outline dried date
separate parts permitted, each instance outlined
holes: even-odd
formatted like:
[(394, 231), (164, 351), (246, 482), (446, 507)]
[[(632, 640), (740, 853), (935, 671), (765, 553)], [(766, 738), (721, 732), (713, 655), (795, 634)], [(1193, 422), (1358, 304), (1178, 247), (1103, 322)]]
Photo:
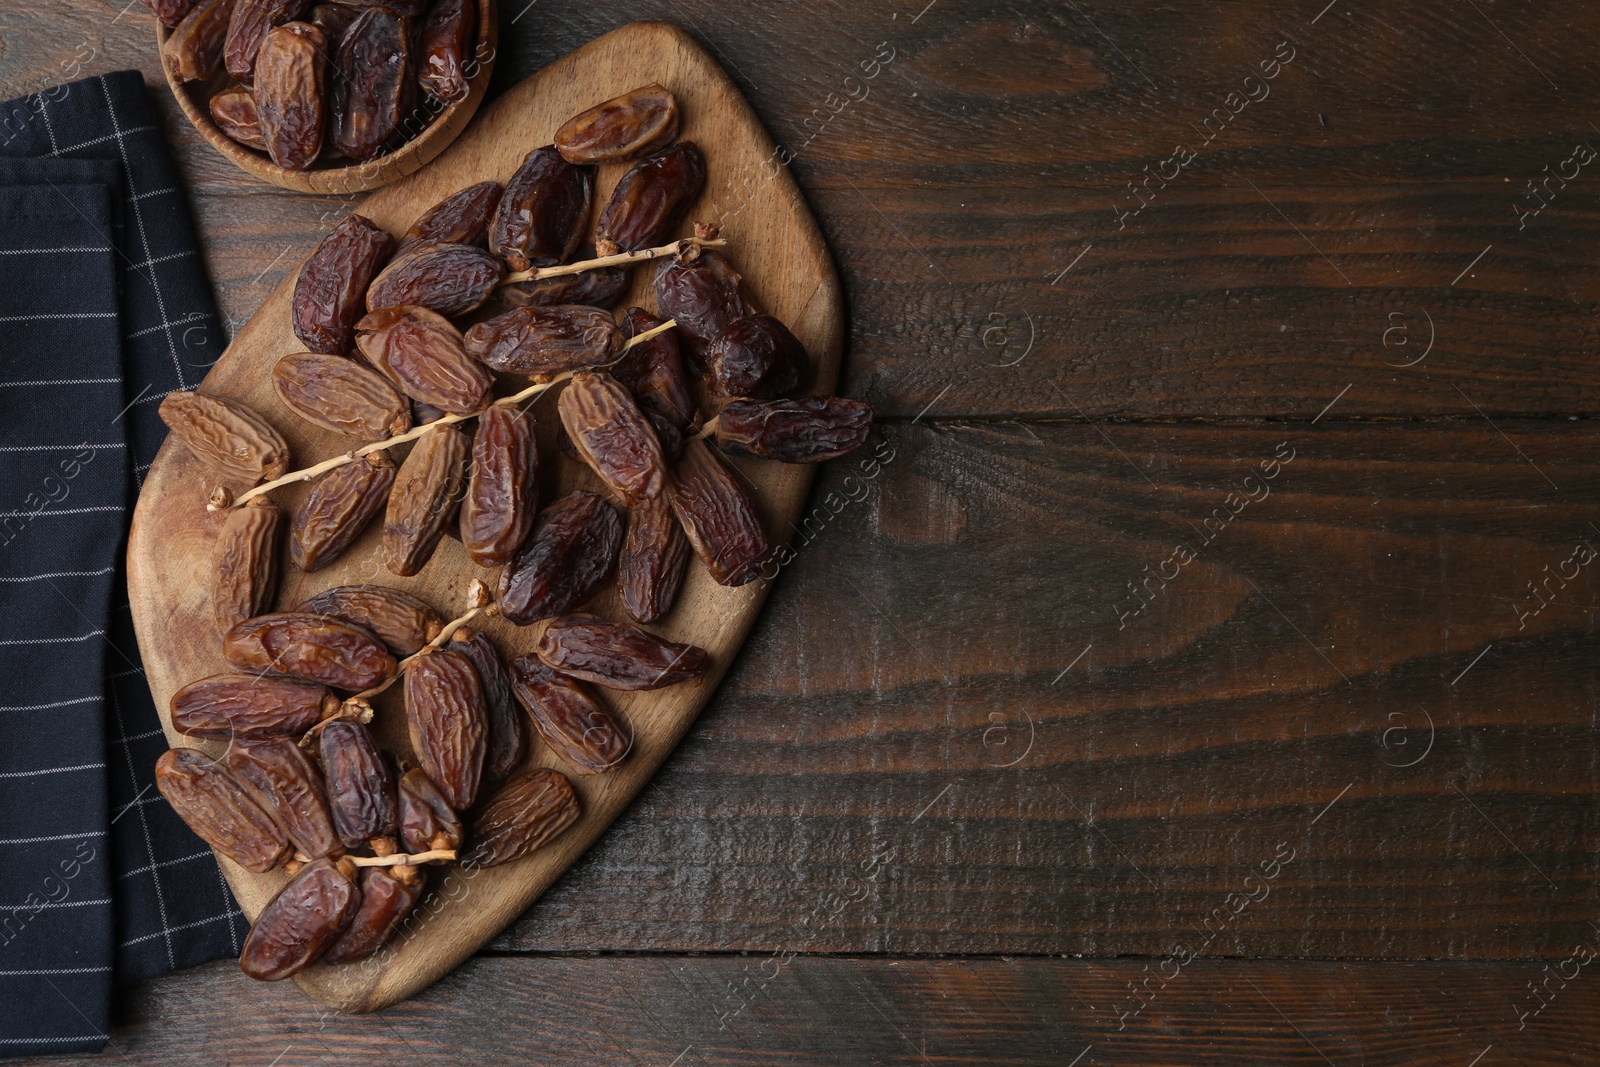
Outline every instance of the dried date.
[(338, 46), (331, 134), (334, 147), (348, 158), (365, 161), (375, 158), (395, 134), (405, 111), (412, 83), (410, 33), (406, 19), (383, 7), (369, 7), (350, 24)]
[(459, 102), (469, 94), (469, 77), (464, 69), (475, 38), (478, 15), (476, 0), (435, 0), (422, 25), (419, 48), (418, 82), (421, 89), (442, 103), (449, 104)]
[(672, 499), (673, 510), (693, 548), (718, 584), (741, 587), (757, 578), (771, 554), (770, 542), (748, 495), (703, 440), (689, 441), (676, 469), (677, 486)]
[(299, 353), (283, 356), (273, 368), (274, 389), (285, 405), (315, 425), (368, 442), (376, 442), (408, 431), (412, 423), (410, 403), (388, 380), (364, 364), (342, 356), (313, 353)]
[(195, 392), (180, 391), (166, 395), (159, 407), (159, 415), (172, 432), (202, 461), (226, 475), (255, 484), (281, 477), (288, 468), (290, 455), (288, 446), (281, 435), (254, 410), (239, 402)]
[(722, 256), (710, 251), (700, 251), (694, 256), (681, 256), (668, 260), (657, 273), (654, 286), (660, 314), (678, 323), (675, 332), (686, 338), (691, 355), (702, 364), (706, 361), (712, 345), (735, 320), (757, 313), (742, 294), (740, 276)]
[(619, 181), (597, 222), (594, 243), (601, 256), (659, 246), (669, 239), (702, 191), (706, 177), (704, 158), (696, 144), (685, 141), (662, 150), (636, 163)]
[(156, 786), (184, 822), (215, 851), (253, 873), (264, 873), (279, 865), (291, 855), (291, 845), (281, 827), (225, 768), (195, 749), (171, 749), (158, 759), (155, 769)]
[(164, 26), (170, 29), (176, 28), (182, 21), (193, 5), (193, 0), (144, 0), (146, 5)]
[(397, 657), (414, 654), (437, 637), (443, 628), (443, 620), (436, 611), (423, 601), (403, 591), (383, 586), (361, 584), (336, 587), (320, 592), (300, 606), (299, 613), (324, 616), (355, 627), (376, 637)]
[(607, 309), (614, 308), (626, 296), (631, 284), (631, 272), (623, 267), (601, 267), (577, 273), (511, 283), (502, 286), (499, 291), (500, 300), (506, 307), (550, 307), (560, 305), (584, 305)]
[(331, 816), (321, 774), (293, 739), (286, 738), (240, 738), (228, 746), (227, 765), (233, 775), (284, 828), (290, 839), (303, 854), (315, 859), (342, 850)]
[(873, 409), (866, 403), (842, 397), (810, 397), (764, 403), (738, 399), (725, 406), (717, 418), (716, 441), (725, 452), (772, 459), (787, 463), (816, 463), (842, 456), (864, 445), (873, 427)]
[(482, 687), (487, 718), (486, 750), (483, 769), (483, 783), (492, 785), (504, 780), (520, 765), (526, 751), (526, 737), (523, 721), (512, 691), (512, 679), (498, 650), (489, 636), (481, 631), (462, 628), (452, 636), (449, 648), (465, 655), (474, 665)]
[(497, 603), (503, 617), (519, 626), (571, 612), (594, 597), (614, 567), (623, 536), (623, 524), (614, 506), (593, 493), (578, 491), (557, 500), (542, 512), (532, 535), (502, 571), (498, 582)]
[(335, 53), (339, 44), (350, 27), (361, 13), (360, 9), (347, 3), (327, 3), (315, 5), (310, 14), (310, 21), (325, 33), (331, 54)]
[(618, 585), (622, 603), (629, 616), (641, 623), (654, 623), (672, 610), (682, 584), (691, 550), (666, 496), (651, 500), (643, 500), (630, 508), (626, 535), (618, 565)]
[(499, 204), (490, 231), (490, 248), (517, 271), (561, 263), (575, 251), (590, 211), (593, 193), (594, 168), (575, 166), (563, 160), (553, 145), (532, 150), (508, 183)]
[(283, 511), (269, 499), (263, 496), (254, 498), (242, 507), (231, 510), (223, 524), (213, 551), (213, 612), (220, 631), (225, 632), (238, 623), (270, 610), (277, 590), (279, 557), (285, 518)]
[(388, 758), (379, 750), (366, 725), (350, 719), (340, 719), (325, 724), (318, 738), (321, 762), (326, 783), (328, 803), (337, 837), (347, 848), (372, 847), (380, 856), (395, 851), (398, 828), (398, 813), (395, 780)]
[(568, 162), (578, 164), (603, 164), (627, 162), (669, 145), (677, 135), (680, 117), (677, 99), (661, 85), (653, 83), (599, 104), (571, 118), (554, 135), (554, 144)]
[(467, 355), (460, 332), (443, 316), (418, 306), (398, 306), (370, 313), (356, 324), (358, 347), (370, 362), (410, 397), (452, 414), (465, 415), (477, 412), (486, 401), (493, 382), (483, 367)]
[(472, 447), (472, 471), (460, 513), (460, 538), (470, 557), (480, 566), (491, 568), (506, 565), (526, 539), (537, 515), (537, 477), (538, 453), (534, 418), (511, 405), (493, 405), (481, 416)]
[(200, 0), (186, 13), (163, 47), (164, 60), (180, 82), (205, 81), (216, 71), (222, 60), (235, 0)]
[(642, 691), (663, 688), (702, 678), (711, 666), (710, 654), (697, 646), (670, 641), (634, 626), (614, 623), (594, 615), (572, 614), (554, 620), (544, 634), (537, 648), (537, 655), (550, 669), (609, 688), (627, 691)]
[(329, 565), (347, 550), (386, 503), (396, 475), (395, 467), (386, 452), (380, 451), (333, 469), (315, 479), (294, 517), (291, 559), (301, 571), (311, 573)]
[(422, 240), (399, 252), (367, 290), (367, 306), (370, 311), (402, 305), (418, 305), (448, 316), (462, 315), (482, 305), (494, 292), (504, 275), (504, 266), (499, 258), (474, 245)]
[(277, 981), (293, 976), (322, 956), (351, 922), (359, 909), (361, 897), (354, 867), (348, 859), (321, 859), (304, 867), (260, 912), (243, 946), (239, 964), (244, 974), (259, 981)]
[[(676, 328), (628, 349), (611, 370), (613, 377), (630, 391), (644, 412), (666, 422), (680, 433), (688, 429), (694, 419), (696, 406), (684, 367)], [(662, 325), (664, 320), (640, 308), (628, 308), (623, 318), (622, 333), (629, 339)]]
[(273, 162), (288, 170), (308, 169), (322, 152), (326, 120), (325, 71), (326, 40), (321, 30), (308, 23), (287, 22), (266, 32), (255, 61), (254, 97), (261, 133)]
[(365, 691), (390, 678), (396, 670), (396, 661), (378, 640), (364, 630), (327, 617), (303, 613), (284, 612), (260, 616), (237, 625), (224, 636), (223, 657), (236, 668), (285, 675), (352, 692)]
[(783, 323), (769, 315), (755, 315), (734, 320), (712, 344), (709, 354), (706, 382), (709, 391), (722, 396), (772, 399), (791, 394), (810, 379), (810, 360), (803, 345)]
[(215, 94), (209, 102), (209, 109), (213, 119), (219, 129), (236, 142), (246, 147), (264, 153), (268, 150), (261, 131), (259, 117), (252, 93), (243, 87), (234, 87)]
[(659, 497), (667, 485), (666, 467), (656, 432), (644, 416), (629, 391), (605, 373), (579, 372), (572, 377), (557, 402), (561, 421), (580, 457), (611, 490), (630, 502)]
[(323, 685), (254, 674), (220, 674), (196, 681), (176, 691), (169, 705), (172, 728), (189, 737), (226, 741), (237, 737), (264, 736), (297, 737), (340, 710), (340, 701)]
[(419, 764), (453, 810), (461, 811), (473, 806), (481, 781), (488, 729), (488, 717), (481, 683), (471, 660), (463, 653), (446, 649), (429, 651), (409, 660), (405, 668), (404, 687), (410, 739)]
[(363, 313), (365, 290), (390, 254), (394, 242), (390, 234), (359, 214), (350, 214), (323, 239), (299, 272), (293, 298), (294, 333), (312, 353), (345, 354), (351, 349), (354, 326)]
[(402, 237), (399, 250), (403, 250), (420, 241), (429, 240), (486, 247), (489, 226), (501, 199), (502, 189), (496, 181), (485, 181), (465, 188), (444, 199), (419, 218)]
[(463, 866), (470, 868), (492, 867), (526, 857), (546, 845), (578, 819), (581, 811), (577, 796), (566, 776), (547, 768), (538, 768), (514, 778), (486, 802), (472, 823), (473, 842), (461, 860)]
[(536, 656), (526, 655), (515, 660), (515, 694), (545, 744), (564, 762), (581, 775), (604, 773), (619, 764), (632, 748), (632, 742), (627, 733), (582, 682), (552, 670)]
[(253, 76), (258, 52), (268, 32), (285, 23), (298, 20), (310, 4), (305, 0), (237, 0), (230, 17), (224, 51), (224, 64), (228, 73), (236, 80), (249, 83)]
[(435, 850), (457, 850), (464, 838), (461, 821), (454, 810), (423, 770), (414, 768), (403, 773), (398, 784), (399, 820), (402, 842), (407, 852), (414, 854)]
[(416, 444), (401, 467), (389, 499), (383, 534), (385, 564), (392, 573), (406, 578), (419, 573), (432, 556), (447, 527), (456, 517), (467, 480), (468, 438), (453, 426), (444, 426), (431, 431)]
[(465, 335), (466, 354), (493, 370), (545, 379), (566, 371), (608, 363), (622, 352), (622, 334), (610, 312), (600, 308), (580, 305), (559, 305), (546, 307), (518, 307), (472, 326)]
[(340, 964), (354, 962), (370, 957), (385, 945), (416, 904), (427, 883), (422, 871), (412, 865), (392, 868), (365, 867), (359, 873), (360, 905), (348, 925), (320, 958), (323, 964)]

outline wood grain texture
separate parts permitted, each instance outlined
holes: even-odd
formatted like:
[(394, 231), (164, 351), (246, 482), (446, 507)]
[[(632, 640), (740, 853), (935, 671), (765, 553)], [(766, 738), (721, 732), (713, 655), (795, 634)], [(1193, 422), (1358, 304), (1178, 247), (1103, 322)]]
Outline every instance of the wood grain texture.
[[(362, 202), (361, 212), (396, 235), (444, 195), (489, 177), (503, 181), (570, 116), (641, 83), (660, 82), (677, 94), (684, 112), (680, 136), (704, 146), (711, 176), (695, 217), (715, 217), (722, 205), (748, 199), (754, 220), (730, 254), (760, 305), (789, 324), (816, 359), (816, 386), (825, 392), (837, 376), (842, 340), (841, 304), (831, 261), (804, 203), (786, 174), (751, 190), (734, 186), (729, 177), (771, 153), (770, 140), (714, 61), (681, 31), (662, 23), (627, 25), (565, 58), (504, 94), (435, 166)], [(584, 811), (580, 820), (540, 854), (501, 868), (438, 875), (416, 922), (369, 961), (338, 967), (312, 967), (296, 980), (315, 996), (346, 1011), (373, 1010), (409, 996), (455, 966), (532, 903), (607, 827), (671, 752), (733, 660), (770, 587), (759, 581), (735, 590), (716, 586), (702, 566), (693, 565), (675, 609), (655, 631), (710, 651), (714, 665), (701, 684), (606, 697), (634, 734), (633, 752), (620, 769), (574, 782)], [(204, 504), (214, 477), (182, 444), (169, 439), (144, 481), (129, 542), (129, 588), (147, 674), (159, 709), (181, 685), (225, 669), (211, 607), (212, 548), (223, 516), (206, 514)], [(284, 431), (301, 466), (349, 450), (349, 442), (300, 420), (277, 399), (269, 374), (278, 357), (303, 348), (292, 334), (292, 277), (272, 294), (201, 384), (207, 392), (247, 402)], [(375, 523), (336, 563), (308, 576), (286, 566), (278, 606), (289, 610), (325, 588), (370, 581), (406, 589), (453, 617), (463, 611), (469, 582), (484, 575), (457, 541), (446, 539), (428, 567), (413, 580), (395, 579), (382, 564), (381, 523)], [(781, 543), (804, 502), (814, 468), (753, 462), (740, 465), (776, 544)], [(575, 462), (558, 458), (550, 401), (536, 408), (544, 424), (541, 500), (549, 501), (576, 488), (601, 489), (598, 479)], [(397, 686), (377, 700), (376, 732), (385, 748), (410, 759), (401, 689)], [(254, 916), (287, 880), (280, 872), (258, 876), (223, 862), (245, 913)], [(509, 658), (533, 650), (544, 626), (518, 628), (498, 620), (485, 627)], [(636, 271), (630, 303), (653, 307), (651, 269)], [(626, 167), (616, 164), (598, 173), (596, 202), (602, 204)], [(594, 604), (598, 614), (624, 619), (614, 587)], [(278, 491), (279, 502), (292, 510), (308, 491), (304, 484)], [(553, 753), (540, 747), (534, 760), (565, 770)], [(166, 723), (173, 745), (185, 740)]]

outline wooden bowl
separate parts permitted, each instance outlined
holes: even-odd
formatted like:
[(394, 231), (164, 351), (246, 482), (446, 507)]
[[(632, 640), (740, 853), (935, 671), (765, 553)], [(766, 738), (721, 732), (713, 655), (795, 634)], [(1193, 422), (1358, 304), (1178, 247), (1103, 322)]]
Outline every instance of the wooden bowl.
[(496, 0), (479, 0), (479, 23), (474, 55), (479, 65), (465, 98), (442, 109), (422, 133), (395, 151), (372, 160), (353, 163), (341, 159), (331, 162), (320, 160), (307, 170), (292, 170), (278, 166), (268, 156), (238, 144), (220, 130), (210, 115), (209, 98), (230, 82), (225, 69), (203, 82), (179, 82), (165, 58), (165, 45), (172, 31), (157, 22), (158, 45), (167, 82), (182, 111), (200, 135), (228, 160), (255, 177), (291, 191), (325, 194), (357, 193), (385, 186), (421, 169), (445, 150), (472, 118), (486, 93), (497, 55), (498, 25)]

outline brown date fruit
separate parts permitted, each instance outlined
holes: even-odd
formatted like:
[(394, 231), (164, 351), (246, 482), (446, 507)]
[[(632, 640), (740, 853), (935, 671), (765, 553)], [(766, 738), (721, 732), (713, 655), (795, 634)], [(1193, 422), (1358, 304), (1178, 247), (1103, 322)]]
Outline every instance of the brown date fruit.
[(497, 371), (545, 379), (570, 370), (607, 363), (621, 353), (624, 339), (609, 310), (576, 304), (543, 307), (518, 307), (472, 326), (465, 335), (465, 350), (472, 358)]
[(352, 921), (359, 909), (361, 897), (356, 877), (358, 869), (346, 858), (335, 860), (324, 858), (305, 866), (260, 912), (244, 944), (239, 963), (244, 974), (259, 981), (277, 981), (293, 976), (322, 956)]
[(554, 502), (541, 513), (532, 535), (500, 573), (496, 599), (502, 617), (520, 626), (571, 612), (593, 598), (613, 569), (623, 537), (623, 523), (613, 505), (593, 493), (576, 491)]
[(355, 627), (376, 637), (397, 657), (415, 654), (442, 632), (444, 622), (437, 612), (422, 600), (400, 590), (382, 586), (362, 584), (330, 588), (312, 597), (297, 609), (300, 613), (324, 616)]
[(272, 870), (291, 855), (291, 845), (282, 828), (222, 765), (213, 761), (196, 749), (171, 749), (158, 759), (155, 769), (155, 784), (183, 821), (214, 850), (245, 869), (259, 874)]
[(790, 394), (807, 382), (811, 376), (809, 356), (800, 341), (775, 317), (755, 314), (732, 322), (710, 347), (706, 385), (712, 393), (723, 396), (774, 399)]
[(461, 333), (442, 315), (419, 306), (398, 306), (371, 312), (356, 324), (357, 343), (369, 362), (412, 398), (457, 415), (474, 414), (485, 404), (493, 381), (483, 368), (465, 353)]
[(554, 142), (564, 159), (573, 164), (600, 164), (628, 162), (670, 144), (677, 135), (679, 124), (679, 108), (675, 97), (661, 85), (653, 83), (599, 104), (569, 119), (555, 134)]
[(772, 553), (770, 542), (748, 494), (702, 439), (688, 442), (676, 470), (677, 485), (672, 500), (673, 510), (689, 541), (715, 581), (725, 586), (741, 586), (756, 579)]
[(481, 417), (472, 445), (472, 471), (460, 512), (460, 538), (470, 557), (479, 565), (488, 569), (505, 565), (526, 540), (537, 515), (537, 479), (538, 453), (534, 417), (512, 405), (492, 405)]
[[(678, 330), (673, 329), (628, 349), (611, 370), (612, 376), (632, 393), (642, 411), (666, 422), (680, 432), (687, 430), (694, 419), (696, 406), (682, 360)], [(662, 325), (666, 321), (640, 308), (628, 308), (623, 318), (622, 333), (629, 339)]]
[(516, 777), (486, 801), (472, 822), (472, 843), (461, 859), (462, 865), (469, 868), (491, 867), (523, 858), (547, 844), (577, 820), (581, 812), (577, 796), (567, 776), (547, 768), (537, 768)]
[(385, 564), (392, 573), (406, 578), (418, 574), (431, 558), (446, 529), (456, 517), (465, 487), (470, 444), (465, 434), (449, 424), (430, 432), (417, 443), (402, 465), (389, 499), (383, 534)]
[(268, 150), (261, 131), (259, 117), (252, 93), (244, 87), (233, 87), (213, 95), (208, 105), (213, 120), (221, 131), (241, 145), (263, 153)]
[(300, 19), (309, 5), (307, 0), (237, 0), (230, 17), (224, 52), (224, 64), (228, 74), (238, 81), (248, 84), (252, 79), (260, 47), (268, 32), (282, 24)]
[(655, 429), (644, 416), (628, 390), (605, 373), (579, 372), (570, 379), (557, 402), (562, 424), (583, 462), (615, 493), (631, 502), (659, 497), (668, 485), (666, 466)]
[(361, 362), (342, 356), (313, 353), (297, 353), (284, 356), (274, 366), (273, 383), (278, 396), (286, 406), (313, 424), (367, 442), (376, 442), (408, 431), (413, 423), (409, 401), (385, 378)]
[(186, 13), (163, 47), (163, 59), (180, 82), (205, 81), (216, 71), (222, 60), (235, 0), (200, 0)]
[(403, 845), (407, 852), (413, 854), (436, 850), (457, 850), (463, 839), (463, 829), (459, 817), (423, 770), (414, 768), (403, 772), (398, 784), (399, 826)]
[(326, 113), (325, 82), (326, 40), (321, 30), (308, 23), (288, 22), (266, 32), (257, 55), (253, 93), (263, 140), (274, 163), (289, 170), (309, 169), (322, 151)]
[(374, 7), (379, 7), (387, 9), (397, 14), (412, 17), (424, 14), (432, 0), (338, 0), (338, 2), (363, 10)]
[(594, 168), (575, 166), (563, 160), (553, 145), (532, 150), (506, 185), (490, 230), (490, 248), (517, 271), (564, 262), (578, 246), (592, 201)]
[(398, 253), (372, 283), (367, 292), (368, 311), (403, 305), (418, 305), (448, 316), (462, 315), (479, 307), (492, 295), (506, 272), (500, 258), (474, 245), (431, 241), (414, 243)]
[(488, 228), (501, 199), (503, 189), (496, 181), (485, 181), (467, 187), (444, 199), (419, 218), (403, 236), (398, 250), (402, 251), (420, 241), (431, 240), (450, 243), (487, 247)]
[(675, 464), (681, 456), (686, 439), (685, 431), (681, 430), (671, 421), (653, 411), (648, 411), (645, 415), (654, 428), (660, 443), (663, 455), (667, 462)]
[(193, 0), (144, 0), (146, 5), (167, 28), (172, 29), (178, 26), (193, 5)]
[(343, 155), (356, 160), (369, 160), (378, 156), (399, 127), (411, 87), (411, 42), (407, 19), (383, 7), (369, 7), (349, 25), (337, 49), (331, 129), (332, 144)]
[(691, 550), (667, 497), (663, 496), (652, 500), (643, 500), (630, 508), (626, 535), (618, 566), (618, 583), (623, 607), (634, 620), (646, 624), (658, 621), (672, 609), (682, 584)]
[(255, 484), (276, 479), (287, 471), (290, 455), (288, 445), (280, 434), (255, 411), (240, 402), (195, 392), (181, 391), (168, 394), (159, 405), (159, 415), (174, 435), (201, 460), (225, 475)]
[(623, 728), (581, 681), (552, 670), (536, 656), (526, 654), (515, 661), (514, 693), (543, 741), (561, 760), (583, 776), (604, 773), (619, 764), (632, 748), (632, 740)]
[(334, 54), (348, 29), (361, 14), (361, 9), (346, 3), (322, 3), (311, 9), (309, 21), (323, 31), (327, 39), (330, 56)]
[(614, 623), (592, 614), (570, 614), (552, 621), (537, 647), (537, 656), (549, 667), (564, 674), (613, 689), (628, 691), (642, 691), (663, 688), (702, 678), (712, 664), (708, 653), (698, 646), (673, 642), (632, 625)]
[(482, 782), (492, 785), (505, 779), (520, 765), (526, 750), (526, 738), (523, 721), (512, 692), (512, 678), (498, 650), (489, 636), (481, 631), (463, 628), (453, 634), (448, 648), (468, 656), (477, 671), (483, 691), (488, 726)]
[(390, 867), (364, 867), (359, 874), (360, 905), (348, 925), (319, 959), (329, 965), (354, 962), (370, 957), (385, 945), (416, 904), (426, 886), (426, 877), (419, 868), (411, 866)]
[(727, 453), (757, 456), (787, 463), (816, 463), (842, 456), (864, 445), (873, 427), (873, 409), (866, 403), (842, 397), (808, 397), (764, 403), (741, 399), (729, 403), (718, 415), (715, 434), (718, 445)]
[(395, 780), (387, 757), (378, 748), (366, 726), (352, 719), (335, 719), (323, 727), (318, 738), (321, 762), (326, 783), (328, 804), (339, 840), (348, 848), (371, 846), (376, 853), (387, 854), (395, 849), (398, 830), (398, 813)]
[(235, 626), (224, 638), (223, 653), (228, 663), (241, 670), (270, 672), (319, 683), (348, 692), (366, 691), (393, 676), (398, 664), (379, 641), (366, 631), (328, 617), (304, 613), (284, 612), (260, 616)]
[(314, 572), (334, 562), (360, 535), (373, 518), (385, 505), (396, 474), (394, 465), (385, 452), (380, 451), (333, 469), (315, 479), (294, 517), (291, 557), (297, 568), (306, 573)]
[(607, 309), (614, 308), (628, 292), (631, 282), (631, 272), (623, 267), (603, 267), (577, 273), (506, 284), (499, 289), (500, 300), (506, 307), (548, 307), (560, 305), (584, 305)]
[(176, 691), (169, 704), (172, 728), (189, 737), (227, 741), (236, 737), (263, 736), (298, 737), (318, 723), (338, 713), (341, 702), (325, 686), (282, 678), (250, 674), (220, 674), (196, 681)]
[(237, 738), (229, 745), (226, 759), (230, 772), (283, 827), (298, 850), (312, 859), (342, 850), (330, 813), (321, 774), (293, 738)]
[(741, 291), (741, 277), (721, 255), (711, 251), (699, 251), (696, 256), (670, 258), (657, 273), (654, 286), (661, 315), (678, 323), (675, 333), (683, 336), (693, 357), (701, 363), (706, 361), (712, 345), (735, 320), (756, 313)]
[(602, 256), (658, 246), (668, 241), (704, 188), (706, 175), (704, 159), (696, 144), (685, 141), (667, 148), (641, 160), (622, 176), (597, 221), (594, 242), (597, 252)]
[(213, 611), (220, 630), (224, 633), (238, 623), (270, 610), (275, 597), (278, 581), (279, 556), (285, 521), (284, 512), (266, 496), (260, 496), (229, 512), (220, 532), (213, 553)]
[(403, 678), (410, 740), (418, 762), (453, 810), (462, 811), (472, 807), (481, 782), (488, 729), (488, 717), (482, 686), (472, 660), (460, 652), (447, 649), (428, 651), (408, 661)]
[(323, 238), (299, 272), (293, 298), (294, 333), (311, 352), (340, 355), (350, 352), (355, 324), (362, 317), (366, 288), (390, 254), (394, 242), (390, 234), (359, 214), (351, 214)]
[(470, 79), (465, 69), (475, 38), (478, 15), (476, 0), (435, 0), (422, 25), (418, 53), (418, 83), (422, 91), (447, 104), (455, 103), (467, 97)]

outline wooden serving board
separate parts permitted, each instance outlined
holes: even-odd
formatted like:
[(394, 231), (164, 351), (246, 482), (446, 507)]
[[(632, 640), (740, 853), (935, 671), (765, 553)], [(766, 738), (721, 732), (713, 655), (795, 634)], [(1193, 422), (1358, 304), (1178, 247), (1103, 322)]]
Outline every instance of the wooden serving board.
[[(508, 180), (527, 152), (548, 143), (561, 122), (581, 110), (640, 85), (658, 81), (676, 94), (683, 110), (682, 138), (697, 141), (708, 159), (709, 187), (690, 218), (721, 221), (731, 245), (726, 251), (759, 306), (789, 324), (816, 361), (815, 393), (830, 392), (837, 379), (843, 339), (842, 302), (834, 269), (821, 234), (790, 174), (773, 160), (774, 144), (731, 80), (690, 36), (672, 25), (651, 22), (626, 25), (545, 68), (498, 99), (435, 163), (368, 198), (357, 210), (398, 235), (423, 211), (454, 190), (485, 179)], [(733, 590), (717, 586), (694, 560), (675, 611), (653, 629), (672, 639), (696, 643), (711, 652), (714, 667), (702, 684), (634, 694), (606, 692), (603, 697), (635, 731), (634, 750), (619, 768), (601, 776), (572, 777), (583, 804), (582, 819), (548, 847), (521, 862), (481, 871), (436, 871), (411, 923), (379, 955), (358, 964), (311, 968), (296, 980), (312, 997), (340, 1010), (365, 1013), (406, 999), (448, 972), (519, 915), (603, 833), (672, 752), (732, 662), (766, 597), (766, 580)], [(227, 669), (211, 610), (211, 554), (223, 518), (204, 509), (214, 478), (183, 446), (169, 439), (148, 473), (135, 513), (127, 557), (132, 610), (152, 692), (173, 745), (188, 743), (172, 731), (166, 709), (173, 692), (186, 683)], [(208, 374), (201, 389), (255, 406), (287, 436), (298, 468), (350, 449), (351, 441), (312, 427), (279, 403), (269, 373), (279, 356), (303, 349), (291, 331), (292, 276), (275, 291)], [(424, 598), (447, 617), (459, 614), (472, 578), (494, 578), (471, 563), (457, 541), (447, 537), (422, 575), (400, 580), (381, 561), (379, 520), (335, 565), (306, 576), (285, 562), (280, 607), (293, 607), (326, 587), (365, 582), (396, 586)], [(740, 461), (775, 544), (786, 542), (808, 494), (812, 467)], [(548, 393), (533, 409), (541, 424), (541, 500), (548, 501), (575, 488), (600, 489), (589, 472), (551, 447), (555, 403)], [(245, 913), (253, 918), (285, 881), (282, 873), (255, 876), (224, 860), (221, 864)], [(410, 756), (398, 686), (378, 700), (374, 727), (384, 748)], [(544, 626), (517, 628), (498, 620), (484, 626), (509, 658), (533, 648)], [(653, 309), (653, 266), (637, 269), (631, 303)], [(613, 587), (589, 608), (612, 619), (625, 619)], [(598, 176), (596, 203), (603, 204), (624, 168), (613, 165)], [(285, 509), (298, 507), (306, 488), (296, 485), (275, 494)], [(567, 769), (536, 742), (529, 762)], [(499, 386), (503, 396), (519, 383), (509, 378)]]

